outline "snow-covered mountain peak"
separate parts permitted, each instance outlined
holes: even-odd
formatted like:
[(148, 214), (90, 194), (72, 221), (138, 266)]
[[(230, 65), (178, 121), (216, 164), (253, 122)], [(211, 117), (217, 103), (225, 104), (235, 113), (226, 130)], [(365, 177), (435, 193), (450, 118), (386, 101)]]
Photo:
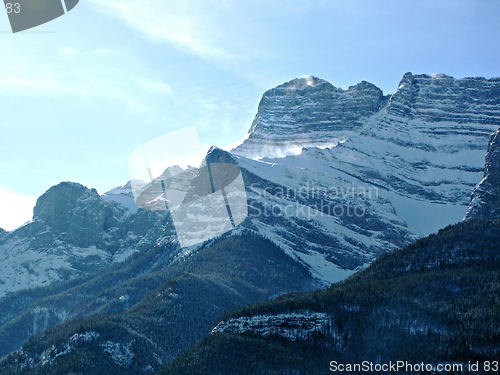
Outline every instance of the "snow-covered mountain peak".
[(215, 146), (212, 146), (207, 153), (203, 161), (203, 164), (208, 163), (221, 163), (236, 164), (237, 162), (237, 157), (229, 152)]
[[(309, 89), (285, 91), (284, 87), (297, 85), (296, 80), (268, 91), (263, 96), (248, 139), (232, 152), (241, 156), (237, 162), (244, 172), (250, 200), (252, 225), (267, 235), (291, 254), (310, 264), (323, 280), (333, 281), (340, 273), (340, 269), (347, 272), (368, 262), (380, 253), (407, 243), (416, 237), (429, 234), (447, 225), (460, 221), (467, 210), (473, 188), (481, 178), (488, 139), (500, 124), (500, 80), (480, 78), (457, 79), (443, 74), (432, 75), (405, 73), (395, 94), (383, 96), (381, 89), (365, 81), (344, 90), (322, 83)], [(285, 152), (293, 148), (298, 150), (293, 156)], [(348, 211), (356, 207), (359, 218)], [(306, 207), (302, 217), (298, 208)], [(308, 230), (315, 233), (314, 238), (308, 235)], [(306, 86), (303, 78), (298, 87)], [(302, 192), (303, 200), (297, 195)], [(293, 247), (291, 243), (302, 245)]]
[(2, 269), (0, 276), (0, 297), (12, 291), (49, 284), (53, 281), (70, 278), (100, 269), (125, 258), (144, 247), (153, 245), (165, 228), (165, 212), (132, 212), (112, 198), (127, 195), (119, 193), (100, 196), (95, 189), (89, 189), (79, 183), (63, 182), (47, 190), (38, 200), (34, 210), (33, 220), (13, 231), (0, 236), (0, 262)]
[(265, 93), (260, 101), (258, 111), (250, 128), (248, 138), (240, 145), (231, 151), (236, 154), (255, 159), (266, 157), (280, 157), (299, 153), (303, 147), (315, 146), (320, 147), (331, 147), (355, 134), (358, 134), (366, 120), (379, 110), (386, 103), (387, 99), (379, 88), (369, 83), (364, 81), (345, 90), (338, 88), (323, 80), (315, 77), (308, 77), (293, 80), (270, 90)]
[(102, 199), (108, 202), (115, 202), (120, 204), (126, 208), (131, 214), (137, 212), (138, 208), (135, 202), (133, 191), (134, 187), (136, 189), (144, 188), (147, 184), (145, 182), (138, 180), (131, 180), (122, 186), (117, 187), (110, 190), (101, 195)]
[[(34, 222), (4, 236), (0, 251), (6, 257), (3, 261), (12, 265), (10, 275), (19, 274), (40, 282), (23, 262), (26, 253), (35, 259), (54, 255), (51, 262), (31, 264), (41, 275), (49, 266), (56, 271), (44, 281), (60, 280), (59, 269), (69, 270), (71, 275), (79, 274), (79, 260), (97, 254), (97, 264), (110, 264), (149, 244), (159, 241), (171, 242), (173, 228), (165, 229), (168, 215), (166, 209), (179, 213), (172, 221), (178, 234), (180, 229), (193, 248), (224, 233), (222, 222), (228, 216), (229, 229), (236, 227), (235, 213), (243, 212), (249, 215), (240, 218), (243, 227), (270, 239), (296, 260), (310, 266), (312, 274), (325, 283), (341, 280), (385, 252), (406, 245), (414, 239), (461, 220), (467, 210), (473, 188), (482, 177), (488, 139), (500, 124), (500, 79), (469, 78), (457, 79), (444, 75), (416, 75), (406, 73), (396, 92), (389, 97), (373, 84), (363, 81), (344, 90), (316, 77), (299, 78), (267, 91), (262, 98), (247, 140), (231, 152), (212, 147), (200, 168), (184, 169), (174, 166), (162, 176), (140, 187), (140, 201), (136, 206), (132, 182), (101, 195), (78, 184), (63, 183), (49, 190), (37, 203)], [(0, 274), (0, 293), (25, 287), (14, 275), (9, 279)], [(245, 196), (242, 202), (234, 200), (226, 186), (242, 177), (244, 185), (233, 197)], [(215, 217), (208, 200), (214, 200), (221, 214)], [(231, 164), (221, 168), (216, 163)]]
[(197, 169), (188, 165), (186, 168), (183, 168), (178, 165), (172, 165), (174, 166), (167, 167), (164, 171), (158, 178), (159, 179), (165, 179), (187, 172)]
[(141, 185), (145, 186), (147, 184), (146, 183), (140, 180), (132, 179), (134, 180), (130, 180), (125, 184), (112, 189), (102, 194), (102, 196), (114, 194), (128, 194), (132, 192), (132, 186), (141, 186)]
[(473, 140), (477, 131), (488, 134), (492, 132), (491, 125), (500, 125), (500, 80), (496, 78), (486, 79), (481, 77), (456, 79), (444, 74), (429, 75), (408, 73), (403, 76), (395, 93), (386, 97), (376, 85), (363, 81), (345, 90), (338, 88), (319, 78), (311, 77), (296, 79), (273, 88), (264, 94), (246, 140), (232, 151), (236, 154), (255, 159), (266, 157), (282, 157), (299, 154), (303, 147), (332, 147), (354, 136), (361, 135), (391, 141), (400, 145), (412, 145), (420, 148), (437, 150), (450, 147), (450, 152), (460, 140), (452, 142), (448, 139), (443, 143), (446, 134), (457, 137), (464, 136), (463, 146), (471, 148), (477, 147)]

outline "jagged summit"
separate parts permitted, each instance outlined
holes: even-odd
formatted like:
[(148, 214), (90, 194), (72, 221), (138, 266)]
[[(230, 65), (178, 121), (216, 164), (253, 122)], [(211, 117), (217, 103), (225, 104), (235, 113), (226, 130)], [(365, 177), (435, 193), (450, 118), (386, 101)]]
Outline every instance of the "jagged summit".
[[(331, 147), (361, 133), (372, 134), (389, 122), (395, 123), (394, 117), (403, 124), (402, 128), (398, 126), (386, 129), (398, 139), (401, 132), (407, 133), (404, 142), (412, 143), (411, 134), (420, 133), (434, 134), (435, 138), (446, 133), (469, 133), (470, 123), (478, 125), (500, 125), (500, 79), (496, 78), (486, 79), (481, 77), (456, 79), (446, 74), (414, 74), (408, 72), (403, 75), (395, 94), (385, 96), (378, 87), (368, 82), (363, 81), (345, 90), (336, 87), (324, 80), (313, 76), (292, 80), (267, 91), (261, 100), (247, 139), (232, 151), (236, 154), (255, 159), (266, 157), (282, 157), (300, 153), (304, 147)], [(420, 120), (413, 124), (408, 122), (416, 119)]]
[(221, 163), (236, 164), (236, 159), (231, 153), (220, 148), (215, 146), (212, 146), (208, 151), (203, 161), (204, 163), (208, 162), (209, 163)]
[(313, 76), (304, 78), (298, 78), (269, 90), (264, 94), (259, 104), (258, 111), (250, 128), (248, 138), (239, 146), (231, 151), (237, 154), (252, 158), (283, 156), (299, 153), (303, 147), (315, 146), (322, 147), (331, 147), (355, 134), (359, 133), (365, 121), (375, 113), (386, 103), (387, 99), (379, 88), (374, 85), (364, 81), (345, 90), (336, 87), (324, 80)]
[(143, 181), (135, 179), (131, 179), (125, 184), (112, 189), (102, 194), (101, 196), (104, 200), (109, 202), (111, 201), (119, 203), (125, 207), (131, 213), (137, 212), (138, 208), (135, 202), (133, 191), (134, 188), (139, 189), (145, 187), (147, 184)]
[[(360, 91), (365, 89), (369, 89), (380, 90), (377, 86), (371, 83), (364, 80), (357, 84), (349, 87), (347, 90), (333, 86), (331, 83), (323, 79), (313, 76), (297, 78), (277, 86), (276, 89), (299, 90), (303, 90), (307, 89), (314, 90), (322, 90), (326, 89), (336, 91), (340, 93), (352, 91)], [(318, 87), (323, 85), (325, 87)]]
[[(4, 267), (0, 275), (0, 298), (9, 292), (49, 284), (54, 281), (73, 278), (102, 268), (124, 259), (145, 246), (151, 246), (164, 230), (164, 212), (143, 211), (131, 212), (121, 203), (117, 202), (116, 196), (124, 194), (112, 194), (100, 196), (95, 189), (90, 189), (78, 183), (72, 182), (63, 182), (50, 188), (37, 200), (32, 221), (5, 235), (0, 232), (0, 262)], [(134, 197), (128, 197), (132, 202)]]
[(70, 220), (71, 213), (79, 198), (80, 198), (85, 194), (93, 194), (97, 195), (97, 191), (94, 189), (91, 190), (78, 183), (66, 181), (52, 187), (41, 196), (37, 200), (33, 213), (33, 218), (41, 221), (50, 226), (55, 230), (61, 232), (66, 230)]
[(63, 182), (52, 187), (38, 198), (34, 211), (33, 222), (29, 227), (32, 234), (43, 232), (51, 234), (39, 243), (48, 246), (59, 236), (70, 245), (84, 248), (92, 246), (106, 249), (105, 230), (118, 225), (125, 212), (124, 208), (112, 202), (106, 202), (95, 189), (90, 189), (78, 183), (72, 182)]

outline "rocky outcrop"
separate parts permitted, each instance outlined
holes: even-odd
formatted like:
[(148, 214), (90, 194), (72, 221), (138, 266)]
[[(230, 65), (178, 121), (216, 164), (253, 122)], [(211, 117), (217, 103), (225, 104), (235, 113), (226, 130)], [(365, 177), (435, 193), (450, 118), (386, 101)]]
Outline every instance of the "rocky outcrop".
[[(208, 152), (205, 165), (187, 170), (168, 169), (154, 181), (138, 186), (146, 198), (142, 210), (134, 203), (133, 182), (99, 196), (96, 191), (73, 183), (64, 183), (52, 188), (38, 200), (33, 222), (11, 233), (4, 234), (0, 249), (0, 261), (8, 266), (0, 276), (0, 293), (71, 277), (124, 259), (137, 250), (155, 243), (167, 243), (175, 238), (194, 251), (208, 241), (240, 225), (270, 239), (297, 261), (308, 266), (314, 276), (326, 284), (343, 279), (368, 264), (382, 253), (401, 247), (419, 237), (461, 220), (466, 212), (474, 186), (482, 178), (487, 141), (500, 124), (500, 79), (469, 78), (457, 79), (444, 75), (416, 75), (406, 73), (393, 96), (386, 96), (374, 85), (364, 81), (344, 91), (316, 77), (296, 79), (268, 91), (264, 94), (247, 140), (231, 154), (214, 147)], [(223, 195), (218, 191), (241, 175), (244, 182), (243, 189), (236, 189), (236, 197), (244, 193), (243, 205), (235, 201), (228, 190)], [(295, 155), (281, 157), (294, 147), (298, 149)], [(167, 206), (174, 211), (171, 217), (166, 210)], [(218, 172), (219, 164), (228, 164)]]
[(488, 145), (488, 148), (485, 160), (484, 178), (476, 187), (472, 195), (470, 205), (464, 220), (477, 219), (495, 219), (500, 218), (500, 130), (492, 135)]
[(292, 341), (309, 339), (313, 337), (315, 333), (326, 331), (331, 324), (328, 314), (307, 311), (303, 311), (299, 313), (284, 313), (276, 314), (256, 315), (249, 317), (244, 317), (232, 318), (226, 321), (221, 321), (211, 330), (211, 335), (225, 332), (238, 335), (249, 333), (267, 338), (279, 336)]
[(67, 231), (71, 224), (71, 220), (73, 213), (73, 209), (77, 202), (89, 189), (80, 184), (71, 182), (64, 182), (52, 187), (40, 197), (37, 199), (37, 203), (34, 209), (34, 218), (40, 220), (51, 227), (53, 231), (58, 233)]
[(80, 247), (96, 246), (100, 248), (105, 248), (105, 232), (118, 227), (126, 211), (124, 207), (115, 203), (105, 202), (100, 196), (95, 189), (88, 189), (82, 185), (71, 182), (63, 182), (51, 188), (38, 199), (34, 211), (34, 220), (50, 228), (53, 235), (58, 236), (64, 233), (65, 240), (69, 244)]
[(346, 139), (353, 134), (359, 133), (366, 119), (378, 111), (388, 101), (380, 89), (374, 85), (364, 81), (345, 90), (335, 87), (327, 81), (312, 76), (305, 78), (295, 79), (268, 91), (264, 94), (259, 104), (258, 111), (250, 129), (248, 139), (241, 145), (232, 151), (236, 154), (252, 158), (270, 156), (285, 156), (307, 146), (331, 146)]
[(152, 245), (164, 233), (166, 220), (166, 211), (130, 210), (125, 206), (113, 200), (117, 194), (100, 196), (95, 189), (89, 189), (79, 183), (63, 182), (52, 187), (37, 200), (32, 221), (10, 233), (0, 233), (0, 261), (3, 266), (0, 276), (0, 297), (12, 291), (49, 284), (54, 281), (68, 279), (97, 270), (123, 260), (135, 252)]
[(395, 94), (391, 96), (387, 109), (389, 113), (406, 117), (413, 119), (418, 118), (426, 122), (436, 123), (434, 122), (448, 121), (460, 124), (464, 124), (472, 122), (480, 124), (500, 125), (499, 109), (500, 101), (500, 78), (486, 79), (481, 77), (457, 79), (444, 74), (431, 75), (406, 73), (403, 77)]

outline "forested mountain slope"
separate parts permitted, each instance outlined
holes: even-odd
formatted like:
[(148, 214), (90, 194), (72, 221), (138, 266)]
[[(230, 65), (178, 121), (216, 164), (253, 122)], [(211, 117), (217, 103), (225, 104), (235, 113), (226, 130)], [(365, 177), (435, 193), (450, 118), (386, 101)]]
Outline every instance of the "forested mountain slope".
[(440, 363), (456, 363), (463, 364), (498, 360), (500, 353), (500, 220), (473, 220), (450, 226), (405, 248), (381, 256), (366, 269), (341, 282), (321, 291), (282, 296), (274, 300), (243, 308), (226, 315), (200, 344), (173, 362), (162, 374), (330, 374), (330, 362), (335, 361), (340, 364), (369, 362), (381, 364), (402, 361), (413, 364), (422, 363), (436, 365)]
[[(151, 248), (148, 261), (155, 261), (156, 265), (143, 273), (127, 278), (122, 269), (116, 269), (105, 275), (96, 277), (75, 288), (66, 288), (59, 293), (28, 307), (31, 314), (43, 314), (36, 322), (43, 324), (44, 320), (50, 319), (50, 310), (41, 306), (53, 305), (62, 306), (65, 299), (78, 295), (81, 300), (73, 300), (77, 307), (70, 310), (72, 315), (67, 321), (33, 336), (21, 350), (9, 356), (0, 363), (0, 374), (59, 374), (68, 372), (87, 374), (101, 374), (107, 372), (125, 374), (146, 374), (155, 373), (167, 363), (199, 341), (221, 315), (229, 310), (295, 290), (306, 290), (314, 287), (314, 282), (306, 268), (296, 263), (271, 242), (252, 233), (244, 233), (228, 237), (184, 260), (171, 263), (163, 248)], [(0, 332), (5, 337), (15, 337), (15, 322)], [(139, 264), (148, 263), (138, 256), (133, 262)], [(120, 282), (112, 281), (121, 278)]]

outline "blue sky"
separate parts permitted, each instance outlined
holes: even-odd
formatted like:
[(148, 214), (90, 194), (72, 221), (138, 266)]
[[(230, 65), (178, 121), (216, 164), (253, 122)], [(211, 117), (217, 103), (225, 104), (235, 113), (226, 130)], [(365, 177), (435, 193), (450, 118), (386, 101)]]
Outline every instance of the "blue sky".
[(264, 91), (296, 77), (315, 75), (343, 89), (364, 79), (378, 86), (387, 94), (394, 93), (403, 73), (445, 73), (458, 78), (469, 76), (500, 77), (500, 2), (492, 0), (390, 0), (309, 1), (295, 0), (226, 0), (208, 1), (80, 0), (79, 5), (66, 15), (34, 29), (12, 34), (6, 13), (0, 17), (0, 227), (10, 231), (30, 219), (36, 198), (52, 186), (62, 181), (75, 181), (104, 192), (128, 181), (128, 156), (141, 144), (174, 130), (196, 125), (202, 146), (216, 145), (223, 147), (242, 139), (248, 131)]

